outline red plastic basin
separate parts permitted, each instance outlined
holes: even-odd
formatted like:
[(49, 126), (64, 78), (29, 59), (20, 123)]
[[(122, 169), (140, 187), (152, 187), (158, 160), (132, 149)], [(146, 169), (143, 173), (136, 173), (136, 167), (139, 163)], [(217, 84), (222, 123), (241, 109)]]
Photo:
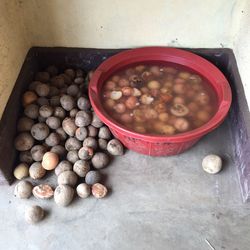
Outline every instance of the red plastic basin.
[[(165, 156), (178, 154), (188, 149), (193, 145), (204, 135), (210, 132), (219, 126), (225, 118), (230, 108), (232, 96), (230, 87), (225, 77), (213, 64), (199, 56), (183, 50), (173, 48), (157, 47), (148, 47), (146, 48), (141, 48), (125, 51), (111, 57), (102, 63), (96, 70), (91, 79), (89, 86), (89, 97), (94, 110), (100, 119), (109, 127), (112, 132), (127, 148), (140, 153), (153, 156)], [(218, 109), (214, 116), (204, 125), (196, 129), (183, 133), (172, 136), (161, 136), (140, 134), (130, 130), (118, 123), (107, 114), (103, 107), (101, 99), (101, 89), (104, 82), (113, 74), (121, 69), (133, 64), (144, 63), (175, 63), (191, 70), (204, 77), (214, 90), (216, 92), (218, 100)]]

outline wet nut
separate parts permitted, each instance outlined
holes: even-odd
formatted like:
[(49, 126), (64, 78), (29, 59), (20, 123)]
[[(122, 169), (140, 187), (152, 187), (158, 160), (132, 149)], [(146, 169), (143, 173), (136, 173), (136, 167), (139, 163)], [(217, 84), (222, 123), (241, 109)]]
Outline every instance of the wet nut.
[(60, 96), (58, 95), (56, 96), (54, 96), (50, 98), (50, 104), (53, 108), (54, 107), (60, 106)]
[(82, 110), (86, 111), (90, 109), (91, 107), (90, 101), (85, 97), (80, 97), (79, 99), (78, 97), (77, 104), (78, 108), (81, 110)]
[(80, 177), (85, 177), (87, 173), (90, 169), (90, 165), (89, 165), (88, 161), (83, 160), (79, 160), (75, 162), (73, 166), (73, 171)]
[(56, 204), (63, 207), (67, 206), (72, 202), (74, 195), (74, 189), (71, 187), (67, 185), (61, 185), (57, 186), (54, 192), (54, 199)]
[(181, 104), (177, 103), (179, 104), (175, 104), (170, 108), (170, 112), (174, 115), (179, 117), (186, 116), (189, 112), (189, 110), (185, 105)]
[[(174, 134), (176, 130), (173, 126), (165, 124), (165, 125), (162, 126), (161, 131), (163, 134), (169, 135), (173, 135)], [(181, 117), (180, 119), (182, 119)]]
[(15, 145), (16, 150), (21, 151), (25, 151), (30, 150), (34, 143), (34, 140), (30, 134), (26, 132), (23, 132), (19, 134), (15, 139), (14, 145)]
[(48, 82), (50, 78), (50, 76), (48, 72), (38, 72), (37, 74), (36, 72), (35, 79), (37, 81), (44, 82)]
[(216, 174), (221, 171), (222, 167), (222, 160), (220, 156), (214, 154), (210, 154), (205, 157), (204, 158), (202, 161), (202, 166), (204, 171), (210, 174)]
[(78, 155), (81, 160), (87, 160), (91, 159), (94, 154), (94, 152), (93, 148), (85, 146), (84, 146), (78, 151)]
[(110, 139), (111, 137), (111, 133), (108, 127), (106, 126), (104, 126), (99, 129), (98, 137), (102, 139)]
[(23, 99), (23, 105), (24, 107), (32, 103), (34, 103), (37, 99), (38, 98), (36, 94), (32, 91), (28, 91), (24, 93), (23, 97), (22, 101)]
[(25, 132), (30, 131), (32, 126), (34, 125), (34, 121), (31, 119), (27, 117), (22, 117), (18, 120), (17, 127), (17, 131), (20, 132)]
[(92, 120), (91, 125), (97, 128), (99, 128), (103, 126), (103, 123), (102, 122), (94, 112), (92, 114)]
[(113, 139), (109, 141), (107, 147), (107, 151), (112, 155), (117, 156), (122, 155), (124, 154), (124, 150), (123, 146), (120, 141), (116, 139)]
[(31, 129), (31, 134), (33, 137), (35, 139), (40, 141), (45, 139), (49, 134), (49, 129), (47, 125), (43, 123), (38, 123), (34, 125), (33, 125)]
[(124, 113), (126, 111), (126, 107), (123, 103), (119, 103), (117, 104), (116, 104), (113, 106), (114, 110), (118, 113)]
[(101, 150), (107, 150), (107, 144), (108, 144), (107, 140), (103, 139), (98, 139), (98, 145)]
[(95, 150), (97, 149), (98, 145), (97, 140), (95, 138), (91, 137), (87, 137), (83, 142), (83, 146), (85, 146), (93, 148)]
[(148, 119), (156, 119), (158, 116), (158, 114), (154, 109), (150, 108), (148, 109), (146, 109), (145, 112), (145, 118)]
[(60, 142), (60, 137), (57, 133), (53, 132), (45, 139), (46, 146), (47, 145), (51, 147), (52, 147), (59, 144)]
[(76, 105), (75, 102), (74, 98), (72, 96), (68, 95), (63, 95), (60, 99), (61, 106), (67, 111), (68, 111), (72, 110), (75, 106)]
[(121, 89), (123, 95), (125, 96), (129, 96), (133, 95), (134, 91), (133, 88), (132, 88), (128, 86), (124, 87)]
[(46, 173), (46, 170), (43, 168), (41, 163), (39, 162), (35, 162), (30, 166), (29, 171), (29, 175), (32, 179), (37, 180), (35, 179), (40, 179), (44, 177)]
[(45, 97), (39, 97), (36, 102), (39, 106), (48, 105), (49, 105), (49, 100)]
[(33, 157), (32, 159), (31, 152), (29, 151), (23, 151), (19, 153), (19, 158), (20, 162), (27, 163), (27, 164), (31, 164), (33, 161)]
[(169, 117), (169, 114), (165, 112), (164, 113), (160, 113), (158, 116), (159, 120), (163, 122), (164, 122), (168, 121)]
[(56, 132), (59, 136), (61, 141), (62, 141), (66, 140), (68, 136), (67, 135), (63, 128), (62, 127), (58, 127), (60, 128), (56, 129)]
[(204, 92), (200, 92), (196, 97), (195, 99), (198, 104), (203, 105), (207, 105), (209, 103), (210, 99), (210, 97)]
[(181, 78), (185, 79), (185, 80), (191, 77), (189, 76), (192, 75), (188, 72), (185, 72), (183, 71), (181, 72), (177, 75)]
[(69, 118), (68, 117), (64, 119), (62, 123), (62, 127), (66, 133), (67, 134), (70, 136), (74, 136), (75, 132), (77, 128), (77, 126), (75, 124), (74, 120), (75, 119)]
[(52, 147), (50, 151), (51, 152), (56, 153), (59, 157), (60, 159), (64, 158), (67, 152), (65, 148), (66, 147), (64, 147), (61, 145), (56, 145)]
[(73, 168), (72, 164), (68, 161), (64, 160), (60, 162), (55, 169), (55, 173), (58, 177), (62, 172), (67, 171), (71, 171)]
[(14, 173), (13, 173), (16, 179), (20, 180), (24, 178), (29, 176), (29, 166), (25, 163), (21, 163), (14, 169)]
[(53, 169), (58, 165), (59, 159), (58, 155), (52, 152), (46, 152), (43, 157), (42, 161), (42, 165), (44, 169), (48, 170), (52, 170)]
[[(185, 85), (181, 82), (185, 81), (181, 79), (181, 80), (178, 81), (178, 83), (174, 84), (173, 89), (173, 91), (177, 94), (185, 94), (186, 90)], [(178, 78), (176, 81), (177, 82)]]
[(73, 137), (71, 137), (67, 139), (65, 143), (65, 149), (68, 151), (79, 150), (81, 147), (81, 142), (75, 138)]
[(45, 214), (44, 210), (39, 206), (31, 206), (27, 208), (26, 207), (25, 215), (25, 219), (27, 223), (31, 224), (35, 224), (39, 222), (44, 218)]
[(75, 172), (68, 170), (70, 171), (64, 171), (58, 176), (58, 180), (57, 180), (59, 185), (68, 185), (74, 187), (76, 184), (78, 180), (78, 178)]
[(133, 88), (133, 96), (137, 96), (135, 97), (141, 96), (141, 91), (139, 89), (135, 88)]
[(69, 114), (71, 118), (75, 118), (77, 113), (80, 111), (76, 108), (75, 108), (71, 110)]
[(158, 81), (153, 80), (149, 82), (148, 83), (147, 85), (149, 89), (159, 89), (161, 85), (160, 84)]
[(32, 189), (33, 187), (31, 183), (27, 181), (23, 180), (21, 180), (15, 187), (14, 191), (14, 195), (18, 198), (23, 199), (28, 199), (32, 194)]
[(32, 147), (31, 150), (31, 155), (34, 161), (41, 161), (43, 157), (43, 156), (47, 151), (46, 147), (42, 145), (36, 145)]
[(184, 98), (180, 97), (181, 96), (177, 96), (173, 99), (173, 103), (176, 104), (185, 104), (185, 102)]
[(109, 158), (108, 155), (102, 152), (99, 152), (95, 153), (91, 160), (92, 164), (94, 168), (99, 169), (103, 168), (107, 166), (109, 162)]
[(53, 112), (53, 108), (52, 107), (47, 105), (44, 105), (40, 107), (39, 111), (39, 115), (44, 118), (48, 118), (48, 117), (52, 116)]
[(75, 132), (75, 136), (79, 141), (83, 141), (86, 137), (87, 139), (88, 134), (88, 130), (84, 127), (80, 127), (82, 128), (77, 128)]
[(129, 109), (133, 109), (138, 105), (139, 105), (137, 98), (135, 96), (132, 96), (128, 97), (128, 98), (125, 102), (125, 106)]
[(202, 80), (200, 76), (196, 75), (192, 75), (189, 77), (189, 81), (192, 83), (200, 84)]
[(81, 198), (86, 198), (90, 196), (91, 190), (89, 186), (85, 183), (82, 183), (78, 185), (76, 189), (77, 195)]
[(120, 120), (125, 123), (130, 123), (134, 120), (133, 119), (132, 115), (128, 113), (125, 113), (121, 115)]
[(35, 89), (36, 92), (38, 96), (43, 97), (45, 97), (49, 95), (50, 89), (49, 85), (48, 84), (40, 83), (42, 84), (38, 84)]
[(90, 124), (87, 128), (88, 132), (88, 135), (91, 137), (96, 137), (98, 133), (98, 129), (91, 125)]
[(36, 198), (41, 199), (49, 199), (53, 197), (54, 193), (54, 192), (51, 186), (47, 184), (41, 184), (39, 185), (34, 187), (32, 191), (33, 194)]
[(113, 81), (109, 81), (105, 83), (105, 89), (108, 90), (112, 90), (116, 87), (116, 83)]
[(118, 84), (120, 87), (124, 87), (129, 86), (129, 81), (125, 78), (120, 78), (118, 82)]
[(79, 87), (75, 84), (70, 85), (67, 89), (67, 94), (74, 97), (78, 95), (79, 91)]
[(46, 123), (49, 127), (50, 128), (55, 130), (56, 129), (60, 127), (61, 123), (60, 119), (56, 117), (50, 116), (52, 117), (48, 117), (46, 120)]
[(61, 107), (55, 107), (53, 115), (55, 115), (53, 116), (61, 119), (64, 119), (66, 117), (66, 113), (64, 109)]
[(72, 163), (73, 165), (78, 159), (79, 161), (78, 153), (75, 149), (74, 151), (70, 151), (67, 153), (67, 157), (66, 157), (68, 161)]
[(94, 185), (95, 183), (99, 183), (101, 180), (101, 175), (99, 171), (92, 171), (94, 170), (90, 171), (86, 174), (85, 179), (86, 184), (90, 185)]
[(188, 130), (190, 126), (190, 124), (187, 119), (183, 118), (177, 118), (174, 124), (174, 126), (178, 131), (183, 132)]
[(39, 114), (39, 109), (38, 105), (34, 104), (30, 104), (26, 106), (24, 110), (24, 114), (29, 118), (33, 119), (37, 119)]
[(90, 125), (92, 118), (90, 113), (85, 111), (80, 111), (76, 114), (75, 121), (76, 126), (81, 127), (86, 127), (86, 126)]
[(107, 194), (108, 191), (106, 187), (103, 185), (99, 183), (95, 183), (92, 187), (92, 193), (94, 197), (100, 199), (100, 198), (104, 198)]
[(203, 121), (201, 122), (206, 122), (210, 119), (210, 115), (209, 112), (208, 112), (204, 110), (199, 110), (201, 111), (198, 111), (196, 115), (198, 120)]
[(151, 96), (147, 94), (143, 94), (140, 99), (140, 102), (143, 104), (147, 105), (151, 104), (154, 100), (155, 99)]

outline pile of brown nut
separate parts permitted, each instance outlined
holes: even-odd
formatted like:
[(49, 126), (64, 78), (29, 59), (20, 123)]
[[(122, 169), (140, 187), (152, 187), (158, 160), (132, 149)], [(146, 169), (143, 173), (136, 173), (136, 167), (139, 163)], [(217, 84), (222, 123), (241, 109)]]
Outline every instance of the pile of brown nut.
[[(68, 206), (72, 201), (76, 190), (77, 195), (81, 198), (86, 198), (92, 194), (96, 198), (102, 198), (106, 196), (108, 191), (106, 187), (100, 183), (102, 175), (99, 170), (106, 167), (109, 163), (112, 156), (123, 155), (124, 151), (123, 147), (119, 140), (113, 138), (109, 128), (104, 125), (92, 110), (90, 102), (87, 95), (87, 88), (88, 82), (93, 72), (89, 72), (86, 78), (84, 72), (80, 69), (66, 69), (63, 73), (59, 73), (58, 69), (54, 66), (50, 66), (43, 72), (38, 72), (35, 77), (35, 80), (29, 84), (28, 90), (23, 94), (22, 101), (24, 109), (22, 117), (18, 120), (17, 127), (18, 133), (15, 140), (15, 147), (19, 152), (19, 162), (14, 171), (14, 175), (16, 179), (21, 180), (15, 187), (15, 196), (22, 199), (30, 198), (32, 194), (39, 199), (48, 199), (53, 197), (57, 205), (62, 206)], [(26, 220), (32, 224), (42, 219), (44, 214), (39, 206), (35, 206), (26, 210)], [(44, 178), (47, 173), (52, 171), (56, 174), (58, 186), (54, 189), (45, 179), (45, 183), (34, 185), (28, 180), (23, 180), (28, 177), (35, 181)]]

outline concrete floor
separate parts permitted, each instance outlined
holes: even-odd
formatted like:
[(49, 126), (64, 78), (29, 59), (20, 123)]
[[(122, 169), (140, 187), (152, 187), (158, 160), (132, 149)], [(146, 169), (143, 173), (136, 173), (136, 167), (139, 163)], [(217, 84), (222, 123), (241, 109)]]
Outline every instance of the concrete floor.
[[(44, 249), (48, 250), (67, 249), (86, 249), (145, 250), (149, 249), (180, 250), (209, 250), (214, 249), (206, 243), (207, 239), (216, 250), (250, 250), (250, 204), (242, 204), (235, 166), (232, 157), (231, 142), (227, 122), (218, 129), (204, 138), (189, 151), (179, 156), (155, 158), (145, 156), (129, 151), (122, 157), (116, 158), (108, 168), (102, 171), (107, 175), (105, 182), (110, 188), (111, 192), (110, 196), (102, 200), (97, 200), (92, 197), (85, 200), (78, 199), (67, 208), (58, 208), (53, 201), (38, 201), (33, 198), (29, 200), (19, 200), (12, 195), (14, 187), (0, 186), (0, 249), (9, 250), (22, 249), (29, 250)], [(212, 176), (205, 173), (201, 167), (201, 160), (207, 153), (216, 153), (222, 155), (225, 161), (224, 168), (220, 174)], [(26, 224), (24, 220), (24, 209), (29, 204), (39, 204), (49, 211), (45, 220), (39, 224), (31, 226)]]

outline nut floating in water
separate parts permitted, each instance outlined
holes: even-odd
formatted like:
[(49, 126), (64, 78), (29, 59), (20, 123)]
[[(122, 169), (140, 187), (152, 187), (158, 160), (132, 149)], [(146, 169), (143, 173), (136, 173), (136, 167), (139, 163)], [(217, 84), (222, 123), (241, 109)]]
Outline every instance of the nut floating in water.
[(92, 193), (94, 197), (100, 199), (100, 198), (104, 198), (107, 194), (108, 191), (106, 187), (103, 185), (99, 183), (97, 183), (93, 185), (92, 188)]
[(45, 213), (43, 209), (39, 206), (31, 206), (27, 208), (25, 212), (25, 218), (27, 222), (27, 223), (32, 224), (38, 223), (40, 221), (44, 218)]
[(21, 199), (27, 199), (31, 196), (32, 192), (32, 188), (33, 188), (32, 184), (30, 182), (26, 181), (22, 180), (24, 181), (21, 181), (15, 186), (14, 193), (15, 196)]
[(52, 152), (46, 152), (43, 157), (42, 161), (42, 165), (44, 169), (49, 170), (50, 170), (54, 169), (57, 165), (59, 161), (59, 159), (58, 155)]
[(215, 174), (221, 171), (222, 167), (222, 160), (220, 156), (213, 154), (209, 154), (211, 155), (207, 155), (202, 161), (202, 166), (205, 172), (212, 174)]
[(37, 198), (42, 199), (49, 199), (53, 196), (54, 192), (51, 186), (47, 184), (41, 184), (39, 185), (34, 187), (32, 191), (33, 195)]

